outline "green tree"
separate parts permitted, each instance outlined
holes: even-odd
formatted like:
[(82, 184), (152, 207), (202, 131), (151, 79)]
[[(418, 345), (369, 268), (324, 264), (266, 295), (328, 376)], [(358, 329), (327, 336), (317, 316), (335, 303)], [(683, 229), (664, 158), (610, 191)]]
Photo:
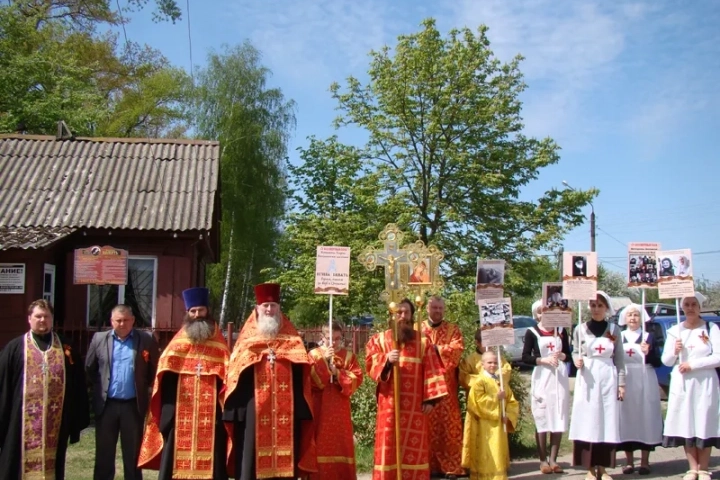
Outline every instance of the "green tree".
[(330, 87), (341, 113), (335, 125), (356, 127), (366, 131), (369, 138), (361, 154), (378, 175), (383, 194), (401, 197), (413, 215), (412, 222), (422, 241), (436, 243), (442, 250), (453, 253), (447, 260), (448, 275), (452, 280), (474, 276), (474, 259), (478, 256), (489, 258), (505, 258), (511, 262), (531, 258), (536, 251), (554, 246), (563, 233), (584, 221), (580, 209), (595, 196), (596, 191), (549, 190), (536, 199), (520, 200), (523, 188), (538, 177), (540, 170), (559, 161), (558, 146), (550, 137), (540, 140), (524, 136), (519, 95), (526, 88), (519, 67), (521, 56), (504, 64), (495, 58), (486, 35), (487, 27), (480, 27), (475, 35), (470, 29), (453, 30), (444, 39), (436, 28), (434, 20), (424, 20), (422, 32), (399, 37), (394, 52), (388, 47), (372, 52), (367, 85), (350, 76), (344, 89), (337, 82)]
[[(335, 125), (358, 127), (369, 134), (365, 146), (343, 145), (336, 136), (324, 141), (312, 138), (308, 147), (301, 149), (301, 165), (289, 169), (294, 179), (293, 212), (287, 217), (278, 270), (273, 273), (289, 294), (284, 300), (302, 316), (302, 323), (323, 322), (327, 299), (312, 294), (315, 248), (319, 243), (351, 246), (354, 255), (371, 242), (388, 222), (397, 223), (406, 232), (408, 244), (416, 239), (436, 245), (446, 254), (441, 273), (446, 280), (447, 293), (462, 292), (472, 304), (476, 258), (504, 258), (507, 262), (506, 293), (514, 297), (518, 313), (529, 313), (529, 306), (539, 294), (542, 281), (556, 280), (559, 272), (548, 258), (535, 256), (538, 250), (551, 250), (565, 232), (584, 220), (580, 210), (597, 192), (552, 189), (533, 200), (519, 200), (524, 188), (537, 177), (541, 169), (558, 161), (557, 145), (550, 139), (538, 140), (523, 136), (518, 96), (524, 88), (518, 58), (505, 65), (494, 59), (483, 26), (476, 35), (467, 29), (451, 31), (447, 39), (440, 36), (432, 20), (427, 20), (421, 33), (400, 37), (393, 53), (388, 47), (372, 53), (367, 86), (351, 76), (344, 91), (336, 83), (330, 88), (341, 112)], [(351, 272), (351, 295), (336, 307), (337, 315), (346, 318), (372, 311), (385, 313), (376, 296), (382, 289), (382, 269), (370, 274), (354, 261)]]
[(210, 267), (208, 281), (214, 292), (225, 292), (225, 300), (216, 299), (216, 305), (221, 305), (221, 312), (226, 312), (226, 321), (244, 320), (248, 308), (253, 302), (251, 287), (261, 279), (263, 269), (274, 265), (276, 260), (275, 252), (281, 226), (279, 222), (284, 210), (286, 185), (284, 164), (287, 153), (287, 141), (295, 125), (294, 102), (285, 98), (281, 90), (266, 86), (270, 71), (260, 63), (260, 52), (247, 42), (239, 46), (227, 47), (220, 53), (211, 53), (207, 60), (207, 66), (198, 72), (196, 97), (192, 110), (197, 133), (200, 138), (219, 140), (221, 144), (222, 234), (223, 249), (220, 263)]

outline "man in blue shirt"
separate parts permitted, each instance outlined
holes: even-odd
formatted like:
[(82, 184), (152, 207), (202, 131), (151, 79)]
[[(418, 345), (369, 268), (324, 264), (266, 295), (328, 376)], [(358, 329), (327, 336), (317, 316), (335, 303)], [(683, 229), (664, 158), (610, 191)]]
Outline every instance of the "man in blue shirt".
[(159, 349), (156, 341), (150, 333), (134, 329), (135, 318), (130, 307), (126, 305), (118, 305), (111, 312), (112, 330), (97, 333), (93, 336), (86, 359), (86, 370), (93, 385), (93, 404), (95, 411), (96, 441), (96, 453), (94, 473), (94, 480), (113, 480), (115, 476), (115, 454), (119, 435), (121, 440), (124, 474), (125, 480), (142, 480), (142, 473), (137, 467), (146, 411), (158, 361)]

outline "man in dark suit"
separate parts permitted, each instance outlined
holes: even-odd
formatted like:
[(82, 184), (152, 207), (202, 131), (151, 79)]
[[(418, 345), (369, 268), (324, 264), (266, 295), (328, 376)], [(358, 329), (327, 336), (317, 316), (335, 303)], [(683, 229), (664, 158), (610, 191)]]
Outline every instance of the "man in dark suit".
[(159, 358), (158, 344), (151, 334), (134, 329), (134, 318), (131, 307), (118, 304), (111, 312), (112, 330), (97, 333), (93, 336), (86, 358), (86, 370), (93, 385), (93, 405), (95, 413), (96, 437), (96, 454), (93, 480), (113, 480), (115, 476), (115, 455), (118, 435), (121, 439), (124, 474), (125, 480), (142, 480), (142, 473), (137, 467), (146, 412)]

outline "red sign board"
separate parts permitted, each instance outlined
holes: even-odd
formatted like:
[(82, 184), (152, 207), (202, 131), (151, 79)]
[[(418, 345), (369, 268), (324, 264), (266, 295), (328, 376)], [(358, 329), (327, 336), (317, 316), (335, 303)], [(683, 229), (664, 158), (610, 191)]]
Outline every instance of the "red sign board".
[(127, 285), (128, 258), (128, 254), (127, 250), (118, 249), (111, 246), (93, 246), (93, 247), (77, 249), (74, 252), (74, 284), (117, 285)]

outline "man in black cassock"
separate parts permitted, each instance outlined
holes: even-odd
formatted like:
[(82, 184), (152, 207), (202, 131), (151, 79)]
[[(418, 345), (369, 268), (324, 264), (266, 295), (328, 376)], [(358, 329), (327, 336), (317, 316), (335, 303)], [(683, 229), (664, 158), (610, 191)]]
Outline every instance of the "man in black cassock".
[(53, 330), (53, 308), (46, 300), (36, 300), (28, 307), (28, 320), (30, 331), (10, 341), (0, 354), (0, 479), (9, 480), (24, 478), (54, 478), (60, 480), (65, 479), (65, 461), (68, 442), (75, 443), (79, 441), (81, 430), (89, 425), (89, 407), (83, 365), (78, 355)]

